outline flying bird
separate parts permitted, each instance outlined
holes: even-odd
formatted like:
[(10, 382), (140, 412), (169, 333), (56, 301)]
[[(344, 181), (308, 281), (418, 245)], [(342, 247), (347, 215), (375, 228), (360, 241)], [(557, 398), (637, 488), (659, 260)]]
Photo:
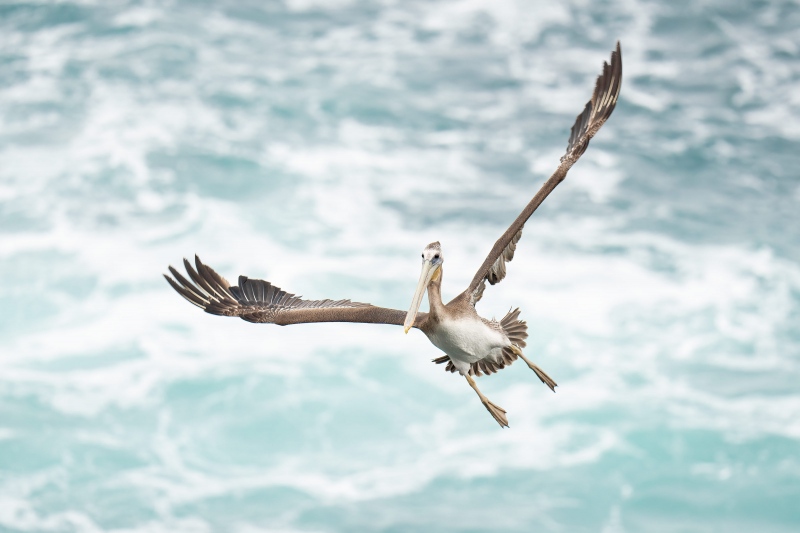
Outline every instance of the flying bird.
[[(510, 311), (499, 321), (486, 319), (478, 315), (475, 307), (483, 295), (487, 282), (493, 286), (506, 277), (506, 264), (512, 260), (525, 223), (541, 203), (566, 176), (569, 170), (586, 150), (590, 141), (614, 110), (620, 91), (622, 72), (621, 51), (619, 41), (609, 63), (605, 62), (591, 98), (572, 126), (566, 152), (555, 171), (496, 242), (466, 289), (445, 305), (441, 298), (444, 255), (440, 242), (429, 243), (422, 252), (422, 271), (408, 312), (345, 300), (307, 300), (283, 290), (267, 281), (240, 276), (236, 285), (232, 285), (195, 256), (194, 267), (184, 258), (184, 264), (189, 280), (170, 265), (171, 276), (164, 275), (171, 287), (191, 303), (212, 314), (240, 318), (249, 322), (283, 325), (324, 322), (346, 322), (401, 325), (407, 334), (412, 327), (421, 330), (435, 346), (446, 354), (432, 361), (445, 365), (445, 370), (461, 374), (476, 393), (485, 407), (501, 427), (508, 427), (506, 411), (489, 400), (478, 388), (474, 377), (495, 373), (521, 358), (543, 383), (555, 392), (556, 382), (522, 353), (528, 333), (526, 322), (519, 320), (519, 308)], [(429, 313), (420, 313), (419, 309), (426, 290), (429, 302)]]

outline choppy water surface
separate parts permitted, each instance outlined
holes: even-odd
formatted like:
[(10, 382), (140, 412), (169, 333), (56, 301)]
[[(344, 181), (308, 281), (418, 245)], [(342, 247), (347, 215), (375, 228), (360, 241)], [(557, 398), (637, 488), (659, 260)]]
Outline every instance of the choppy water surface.
[[(0, 531), (282, 532), (287, 531), (651, 531), (788, 532), (800, 529), (800, 149), (800, 10), (795, 2), (603, 2), (423, 2), (25, 2), (0, 6)], [(548, 392), (522, 364), (480, 381), (488, 396), (508, 410), (511, 430), (499, 429), (463, 381), (429, 362), (439, 354), (418, 331), (405, 337), (397, 326), (325, 325), (276, 328), (205, 315), (181, 300), (159, 275), (195, 252), (229, 279), (248, 273), (312, 298), (351, 298), (405, 310), (417, 279), (419, 250), (438, 239), (445, 249), (445, 298), (462, 290), (499, 234), (554, 168), (601, 65), (619, 37), (623, 45), (625, 75), (621, 103), (583, 159), (529, 223), (506, 282), (488, 289), (478, 309), (488, 317), (519, 305), (530, 327), (529, 353), (560, 383), (557, 395)]]

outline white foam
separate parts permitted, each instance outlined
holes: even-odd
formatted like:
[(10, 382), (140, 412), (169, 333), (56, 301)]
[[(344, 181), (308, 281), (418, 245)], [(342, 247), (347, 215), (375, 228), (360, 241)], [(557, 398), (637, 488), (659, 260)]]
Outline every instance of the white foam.
[[(38, 222), (0, 238), (0, 259), (49, 274), (38, 280), (12, 272), (21, 285), (0, 287), (0, 295), (43, 302), (49, 313), (0, 338), (0, 383), (7, 397), (86, 428), (70, 433), (76, 443), (122, 452), (138, 445), (147, 465), (118, 470), (103, 486), (146, 494), (158, 517), (129, 529), (145, 531), (207, 531), (213, 528), (200, 517), (176, 518), (181, 505), (264, 488), (293, 488), (322, 504), (339, 505), (419, 493), (439, 478), (470, 480), (524, 470), (547, 471), (595, 464), (610, 453), (644, 456), (628, 439), (631, 426), (715, 432), (728, 442), (771, 437), (800, 440), (798, 396), (792, 387), (748, 382), (752, 374), (789, 382), (797, 373), (798, 349), (786, 332), (794, 329), (800, 280), (798, 265), (746, 237), (723, 244), (684, 240), (660, 231), (631, 230), (624, 187), (639, 160), (608, 140), (665, 129), (677, 134), (653, 147), (657, 154), (680, 154), (704, 141), (724, 159), (735, 156), (734, 138), (720, 139), (714, 120), (733, 117), (731, 109), (693, 105), (693, 91), (677, 82), (699, 72), (719, 72), (719, 61), (745, 60), (731, 75), (734, 106), (745, 106), (743, 138), (798, 136), (792, 73), (769, 58), (774, 50), (797, 50), (791, 39), (758, 40), (734, 27), (726, 34), (740, 46), (728, 59), (688, 57), (651, 31), (655, 14), (635, 3), (621, 3), (626, 71), (622, 105), (550, 203), (588, 198), (603, 215), (541, 211), (529, 222), (505, 281), (487, 290), (478, 310), (485, 316), (502, 316), (509, 307), (520, 305), (531, 335), (527, 352), (561, 383), (554, 396), (520, 363), (478, 383), (490, 398), (508, 410), (512, 429), (500, 432), (465, 382), (429, 362), (439, 353), (417, 332), (405, 337), (398, 328), (345, 325), (276, 327), (205, 315), (176, 296), (159, 276), (169, 264), (196, 253), (231, 281), (242, 272), (312, 298), (349, 298), (405, 309), (418, 273), (418, 252), (428, 241), (441, 240), (446, 253), (444, 293), (452, 297), (464, 288), (504, 226), (498, 213), (520, 208), (557, 163), (569, 129), (614, 38), (595, 26), (585, 33), (592, 50), (571, 47), (545, 31), (583, 9), (469, 1), (385, 8), (368, 28), (343, 23), (300, 50), (280, 29), (214, 12), (201, 20), (195, 36), (156, 28), (170, 18), (153, 7), (120, 11), (113, 24), (138, 27), (130, 38), (75, 39), (79, 25), (26, 35), (2, 31), (0, 44), (30, 57), (29, 79), (0, 90), (0, 101), (33, 104), (64, 98), (61, 74), (70, 60), (90, 65), (116, 64), (132, 50), (127, 67), (145, 86), (86, 71), (85, 110), (66, 139), (48, 144), (6, 144), (0, 152), (0, 201)], [(17, 474), (3, 484), (0, 524), (11, 529), (98, 531), (92, 516), (80, 509), (53, 513), (36, 508), (37, 491), (79, 467), (61, 464), (53, 470)], [(460, 88), (451, 80), (431, 80), (431, 91), (415, 92), (404, 69), (427, 54), (450, 58), (462, 37), (476, 27), (487, 36), (481, 45), (511, 89)], [(182, 156), (194, 150), (243, 158), (257, 165), (254, 181), (280, 172), (296, 182), (267, 182), (251, 197), (228, 201), (175, 169), (154, 169), (152, 153)], [(216, 457), (208, 450), (225, 444), (228, 417), (248, 426), (313, 415), (320, 421), (303, 420), (289, 430), (309, 433), (304, 446), (282, 447), (265, 439), (262, 456)], [(361, 123), (349, 111), (323, 109), (331, 94), (343, 107), (360, 83), (396, 96), (398, 109), (455, 121), (445, 129), (386, 120), (377, 125)], [(152, 61), (134, 52), (169, 43), (197, 55), (185, 78), (156, 75)], [(519, 176), (487, 175), (482, 165), (493, 156), (520, 157), (532, 170), (531, 186), (519, 186)], [(1, 127), (11, 137), (63, 124), (59, 113), (41, 111)], [(183, 412), (170, 402), (170, 390), (210, 382), (213, 388)], [(105, 421), (123, 425), (133, 414), (155, 423), (156, 433), (132, 444), (128, 428), (111, 432)], [(362, 428), (353, 454), (331, 435), (333, 426), (360, 422), (386, 425)], [(536, 143), (537, 118), (564, 116), (563, 140)], [(695, 476), (734, 480), (737, 470), (724, 462), (694, 464)], [(330, 87), (283, 85), (329, 68)], [(207, 98), (220, 91), (246, 102), (242, 109), (217, 107)], [(30, 428), (6, 424), (0, 431), (3, 441), (28, 438)], [(299, 118), (286, 132), (273, 108), (286, 104)], [(273, 379), (285, 390), (254, 399), (252, 390)], [(543, 514), (565, 502), (542, 497), (530, 505)], [(673, 207), (654, 208), (650, 220), (672, 220)], [(611, 508), (604, 527), (619, 530), (619, 515)], [(770, 194), (768, 186), (735, 176), (760, 194)], [(320, 10), (318, 2), (296, 2), (291, 10)], [(425, 42), (414, 36), (418, 29), (435, 35)], [(679, 124), (664, 122), (676, 107)], [(716, 379), (701, 384), (704, 371)], [(246, 412), (225, 412), (226, 404)]]

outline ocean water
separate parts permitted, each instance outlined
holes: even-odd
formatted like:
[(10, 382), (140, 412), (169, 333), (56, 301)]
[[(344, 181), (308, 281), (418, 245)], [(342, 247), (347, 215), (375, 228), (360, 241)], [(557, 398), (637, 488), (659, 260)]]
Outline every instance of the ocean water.
[[(547, 2), (432, 1), (136, 2), (0, 2), (0, 532), (642, 532), (794, 532), (800, 530), (800, 7), (796, 1), (651, 2), (627, 0)], [(478, 382), (488, 397), (508, 410), (510, 429), (500, 430), (462, 379), (429, 362), (440, 354), (417, 330), (405, 336), (399, 327), (360, 325), (271, 326), (206, 315), (180, 299), (160, 274), (195, 253), (229, 279), (241, 274), (264, 278), (308, 298), (348, 298), (406, 310), (417, 280), (421, 248), (440, 240), (445, 253), (444, 298), (462, 291), (496, 239), (554, 169), (575, 120), (617, 38), (623, 46), (624, 79), (619, 106), (578, 164), (528, 223), (506, 280), (487, 290), (478, 311), (491, 318), (519, 305), (529, 326), (528, 354), (560, 383), (553, 395), (520, 363)]]

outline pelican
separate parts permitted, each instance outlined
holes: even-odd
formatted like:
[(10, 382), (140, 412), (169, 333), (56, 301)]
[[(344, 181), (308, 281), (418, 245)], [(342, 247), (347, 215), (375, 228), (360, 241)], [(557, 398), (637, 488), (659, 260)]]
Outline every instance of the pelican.
[[(486, 319), (478, 315), (475, 307), (483, 295), (487, 282), (493, 286), (506, 277), (506, 264), (512, 260), (525, 223), (542, 202), (566, 176), (569, 170), (586, 150), (590, 141), (614, 110), (620, 91), (622, 71), (621, 49), (618, 41), (609, 63), (605, 62), (591, 98), (572, 126), (566, 151), (555, 171), (496, 242), (466, 289), (446, 305), (441, 300), (444, 254), (440, 242), (429, 243), (422, 251), (422, 269), (408, 312), (347, 300), (307, 300), (283, 290), (267, 281), (240, 276), (236, 285), (231, 284), (195, 256), (194, 267), (184, 258), (184, 266), (190, 281), (170, 265), (171, 276), (163, 275), (173, 289), (191, 303), (214, 315), (237, 317), (249, 322), (285, 325), (326, 322), (345, 322), (402, 325), (406, 334), (412, 327), (421, 330), (444, 355), (432, 360), (451, 372), (457, 372), (464, 377), (488, 411), (501, 427), (508, 427), (506, 411), (489, 400), (478, 388), (474, 377), (495, 373), (521, 358), (543, 383), (555, 392), (556, 382), (523, 354), (527, 332), (527, 323), (519, 319), (520, 309), (511, 310), (499, 321)], [(420, 313), (419, 308), (426, 291), (429, 303), (429, 313)]]

